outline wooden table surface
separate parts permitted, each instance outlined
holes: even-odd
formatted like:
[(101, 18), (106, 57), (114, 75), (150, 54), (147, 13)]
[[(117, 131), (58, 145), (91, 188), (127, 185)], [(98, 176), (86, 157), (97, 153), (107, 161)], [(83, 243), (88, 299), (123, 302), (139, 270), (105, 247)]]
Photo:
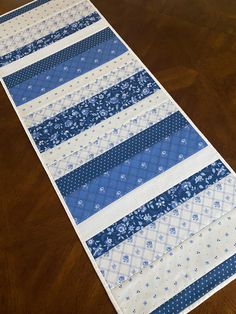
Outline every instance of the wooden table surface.
[[(28, 139), (5, 93), (1, 87), (0, 96), (0, 179), (1, 183), (0, 196), (0, 313), (59, 314), (87, 313), (108, 314), (115, 312), (80, 243), (54, 190)], [(236, 0), (94, 0), (93, 2), (175, 99), (231, 166), (236, 169)], [(197, 308), (191, 313), (236, 314), (236, 280)], [(25, 3), (21, 0), (2, 0), (0, 6), (1, 14)]]

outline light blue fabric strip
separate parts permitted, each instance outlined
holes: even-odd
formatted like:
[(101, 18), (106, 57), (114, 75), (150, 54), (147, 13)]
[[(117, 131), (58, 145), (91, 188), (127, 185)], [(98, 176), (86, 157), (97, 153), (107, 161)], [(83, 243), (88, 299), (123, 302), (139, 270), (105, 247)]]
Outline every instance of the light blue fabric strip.
[(188, 124), (179, 131), (139, 153), (132, 158), (127, 160), (123, 163), (112, 169), (106, 172), (101, 176), (86, 184), (71, 194), (65, 197), (65, 200), (76, 222), (79, 223), (93, 215), (100, 210), (144, 183), (175, 165), (203, 148), (206, 144), (195, 130)]

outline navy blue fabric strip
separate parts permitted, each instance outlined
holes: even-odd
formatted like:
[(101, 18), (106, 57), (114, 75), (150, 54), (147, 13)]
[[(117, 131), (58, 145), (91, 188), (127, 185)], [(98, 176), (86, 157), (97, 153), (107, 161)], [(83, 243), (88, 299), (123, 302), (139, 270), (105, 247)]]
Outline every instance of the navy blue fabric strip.
[(4, 81), (8, 88), (11, 88), (33, 77), (54, 67), (59, 64), (76, 56), (86, 51), (102, 42), (107, 41), (115, 36), (115, 35), (110, 28), (106, 28), (93, 35), (62, 50), (52, 55), (22, 69), (4, 78)]
[(183, 116), (179, 111), (178, 111), (157, 123), (111, 149), (64, 176), (56, 180), (57, 186), (64, 197), (75, 191), (83, 185), (88, 182), (127, 160), (131, 158), (135, 155), (143, 151), (147, 148), (169, 136), (181, 129), (188, 124), (187, 120)]
[(127, 108), (155, 92), (159, 87), (146, 71), (142, 70), (134, 75), (90, 98), (75, 106), (68, 109), (36, 126), (29, 129), (34, 139), (36, 144), (41, 152), (54, 147), (104, 120)]
[(87, 241), (86, 242), (94, 258), (96, 258), (102, 255), (143, 228), (162, 216), (164, 214), (170, 211), (207, 188), (209, 186), (217, 182), (230, 173), (224, 164), (219, 159), (217, 161), (209, 165), (200, 171), (191, 176), (187, 179), (179, 183), (134, 211), (113, 224)]
[(93, 12), (93, 13), (85, 17), (84, 17), (78, 21), (68, 25), (56, 31), (38, 39), (5, 55), (0, 57), (0, 67), (10, 63), (34, 52), (53, 43), (70, 35), (96, 22), (101, 19), (100, 15), (96, 12)]
[(234, 255), (220, 264), (212, 270), (190, 285), (172, 298), (153, 311), (152, 314), (177, 314), (181, 312), (186, 308), (198, 300), (212, 290), (222, 283), (226, 280), (233, 276), (236, 272), (236, 253)]
[(51, 0), (37, 0), (16, 10), (5, 15), (0, 17), (0, 23), (6, 22), (7, 21), (22, 14), (31, 10), (41, 5), (50, 1)]

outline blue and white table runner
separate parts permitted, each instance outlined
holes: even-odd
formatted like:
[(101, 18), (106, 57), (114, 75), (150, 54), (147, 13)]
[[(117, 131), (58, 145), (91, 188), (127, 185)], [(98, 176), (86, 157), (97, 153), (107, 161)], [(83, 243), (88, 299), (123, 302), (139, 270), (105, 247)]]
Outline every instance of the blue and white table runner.
[(187, 313), (236, 277), (236, 177), (234, 172), (160, 84), (89, 0), (38, 0), (30, 3), (0, 17), (1, 26), (0, 71), (2, 84), (66, 211), (69, 218), (110, 298), (118, 313), (171, 313)]

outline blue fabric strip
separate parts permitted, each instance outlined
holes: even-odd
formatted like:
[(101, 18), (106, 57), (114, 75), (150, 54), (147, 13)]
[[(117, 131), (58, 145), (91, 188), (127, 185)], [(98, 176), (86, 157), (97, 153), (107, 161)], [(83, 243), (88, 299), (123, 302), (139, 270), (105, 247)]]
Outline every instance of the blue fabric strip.
[(0, 23), (6, 22), (7, 21), (22, 14), (31, 10), (41, 5), (50, 1), (51, 0), (37, 0), (16, 10), (5, 15), (0, 17)]
[(115, 35), (110, 28), (106, 28), (93, 35), (62, 50), (29, 66), (5, 77), (4, 80), (5, 83), (8, 88), (11, 88), (29, 79), (58, 65), (59, 64), (64, 62), (88, 50), (101, 43), (109, 40), (115, 37)]
[(79, 223), (88, 218), (103, 208), (142, 184), (170, 168), (184, 159), (190, 156), (206, 146), (206, 144), (192, 126), (188, 124), (179, 131), (174, 134), (155, 144), (149, 148), (136, 155), (131, 159), (125, 160), (125, 162), (106, 172), (101, 176), (86, 184), (65, 198), (67, 204), (76, 222)]
[(223, 178), (230, 173), (223, 163), (219, 159), (213, 163), (171, 188), (134, 211), (113, 224), (87, 241), (86, 242), (94, 258), (101, 256), (112, 248), (133, 235), (134, 234), (166, 213), (172, 210), (189, 199), (193, 197), (211, 185)]
[(36, 126), (29, 129), (40, 151), (43, 152), (69, 139), (96, 124), (108, 118), (148, 96), (155, 92), (159, 87), (146, 71), (143, 70), (126, 79), (106, 90), (84, 101), (73, 107), (68, 109)]
[(56, 181), (58, 187), (63, 196), (66, 196), (75, 191), (83, 185), (87, 183), (118, 165), (131, 158), (135, 155), (139, 153), (174, 133), (188, 124), (187, 120), (183, 116), (179, 111), (178, 111), (150, 127), (141, 132), (102, 154), (57, 180)]
[(96, 22), (101, 19), (100, 15), (96, 12), (93, 12), (93, 13), (83, 18), (56, 31), (38, 39), (5, 55), (0, 57), (0, 67), (1, 67), (12, 62), (32, 53), (57, 41), (66, 37)]
[(212, 270), (190, 285), (172, 298), (153, 311), (152, 314), (177, 314), (181, 312), (186, 308), (198, 300), (212, 290), (236, 273), (236, 253), (234, 255), (220, 264)]
[(127, 51), (127, 48), (122, 44), (118, 38), (115, 37), (98, 45), (60, 64), (53, 68), (31, 78), (14, 87), (10, 88), (10, 92), (15, 102), (16, 106), (18, 106), (31, 100), (79, 76), (117, 57)]

